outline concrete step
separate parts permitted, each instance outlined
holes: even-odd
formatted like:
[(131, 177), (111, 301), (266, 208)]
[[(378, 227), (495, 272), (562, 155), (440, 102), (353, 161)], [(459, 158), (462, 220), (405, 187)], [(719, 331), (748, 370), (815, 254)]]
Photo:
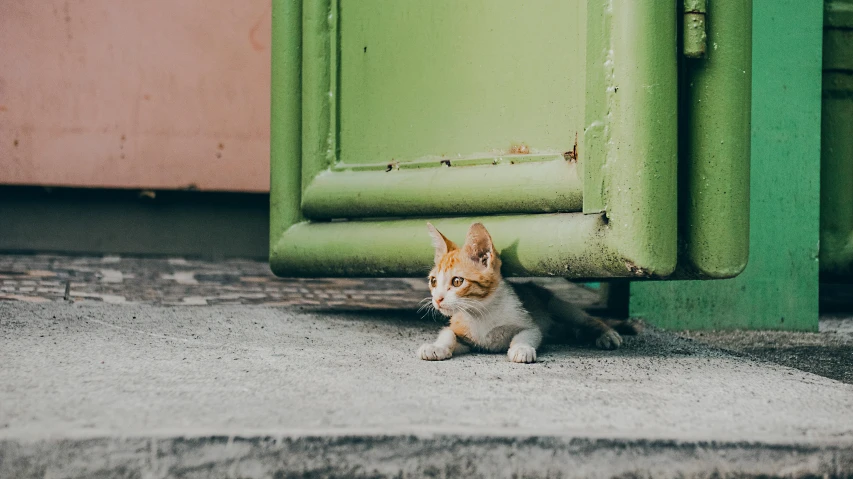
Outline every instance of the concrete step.
[(853, 477), (853, 450), (847, 445), (821, 445), (578, 438), (574, 437), (455, 433), (425, 433), (399, 434), (340, 431), (323, 434), (312, 433), (248, 434), (229, 436), (83, 437), (25, 441), (8, 439), (0, 442), (2, 477), (28, 478), (61, 477), (120, 477), (251, 478), (312, 477), (371, 478), (427, 477), (454, 478), (542, 477), (547, 478), (673, 477), (698, 478), (751, 477), (808, 477), (841, 478)]
[(503, 355), (468, 355), (440, 363), (416, 360), (415, 350), (437, 332), (441, 323), (405, 312), (301, 313), (291, 309), (251, 306), (167, 307), (127, 305), (0, 302), (0, 477), (667, 477), (806, 477), (853, 477), (853, 385), (778, 365), (732, 355), (655, 329), (629, 340), (615, 353), (568, 345), (545, 348), (537, 365), (507, 363)]

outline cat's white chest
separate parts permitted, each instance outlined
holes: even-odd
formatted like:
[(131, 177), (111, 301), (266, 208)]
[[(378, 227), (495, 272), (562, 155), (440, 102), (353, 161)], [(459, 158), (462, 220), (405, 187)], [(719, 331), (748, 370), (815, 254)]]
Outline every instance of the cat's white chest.
[(473, 342), (485, 346), (489, 338), (495, 336), (490, 334), (497, 328), (525, 329), (533, 326), (534, 322), (532, 317), (523, 307), (515, 292), (509, 286), (501, 285), (490, 300), (484, 304), (484, 308), (477, 315), (465, 314), (465, 321), (468, 331), (468, 336)]

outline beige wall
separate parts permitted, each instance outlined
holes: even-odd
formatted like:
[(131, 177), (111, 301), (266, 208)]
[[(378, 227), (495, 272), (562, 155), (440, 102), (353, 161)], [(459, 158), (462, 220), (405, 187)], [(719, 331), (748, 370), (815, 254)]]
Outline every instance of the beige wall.
[(0, 0), (0, 184), (14, 184), (166, 189), (196, 187), (203, 190), (268, 191), (270, 0)]

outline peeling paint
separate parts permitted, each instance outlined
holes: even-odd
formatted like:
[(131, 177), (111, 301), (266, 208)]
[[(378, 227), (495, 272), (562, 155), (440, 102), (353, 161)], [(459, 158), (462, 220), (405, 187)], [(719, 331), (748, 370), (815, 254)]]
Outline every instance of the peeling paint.
[(639, 277), (647, 277), (651, 276), (649, 272), (645, 269), (636, 265), (636, 264), (630, 261), (625, 261), (625, 265), (628, 271), (632, 274)]
[(564, 153), (563, 155), (566, 160), (572, 162), (577, 162), (578, 158), (578, 133), (576, 132), (573, 148), (572, 150)]
[(530, 154), (530, 149), (528, 145), (522, 143), (520, 144), (512, 144), (508, 152), (510, 154), (514, 154), (525, 155)]

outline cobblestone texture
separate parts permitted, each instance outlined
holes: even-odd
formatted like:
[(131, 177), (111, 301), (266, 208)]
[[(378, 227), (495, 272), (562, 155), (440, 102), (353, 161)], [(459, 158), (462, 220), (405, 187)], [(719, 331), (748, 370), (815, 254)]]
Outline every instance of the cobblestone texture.
[[(0, 255), (0, 300), (35, 302), (62, 301), (91, 301), (111, 303), (137, 303), (167, 306), (244, 305), (291, 306), (307, 309), (342, 310), (417, 309), (421, 300), (430, 294), (424, 278), (336, 278), (316, 279), (276, 278), (265, 262), (239, 259), (209, 261), (180, 258), (147, 258), (114, 256)], [(571, 299), (583, 305), (589, 305), (597, 301), (598, 293), (557, 279), (555, 286), (571, 293)]]
[(259, 304), (271, 306), (298, 306), (323, 309), (413, 309), (429, 293), (424, 280), (410, 279), (284, 279), (274, 277), (266, 263), (248, 260), (234, 259), (215, 262), (180, 258), (143, 258), (112, 256), (0, 255), (0, 300), (36, 302), (63, 301), (66, 296), (72, 301), (100, 301), (110, 303), (140, 303), (156, 305), (197, 305)]

